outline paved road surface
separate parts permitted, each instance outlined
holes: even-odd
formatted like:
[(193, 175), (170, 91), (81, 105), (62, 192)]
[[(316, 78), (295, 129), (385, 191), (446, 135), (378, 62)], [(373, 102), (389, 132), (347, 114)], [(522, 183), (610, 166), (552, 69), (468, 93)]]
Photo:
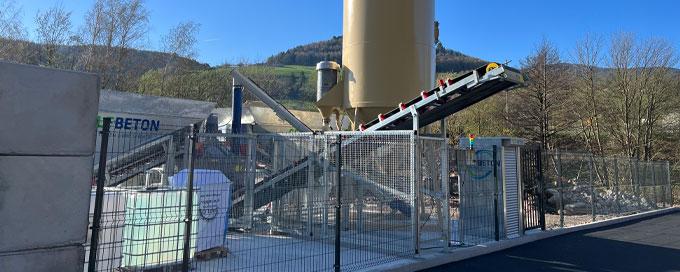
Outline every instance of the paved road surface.
[(490, 254), (444, 265), (427, 270), (427, 271), (491, 271), (497, 272), (514, 271), (637, 271), (645, 272), (662, 271), (680, 271), (680, 211), (675, 213), (657, 216), (590, 230), (581, 231), (542, 240)]

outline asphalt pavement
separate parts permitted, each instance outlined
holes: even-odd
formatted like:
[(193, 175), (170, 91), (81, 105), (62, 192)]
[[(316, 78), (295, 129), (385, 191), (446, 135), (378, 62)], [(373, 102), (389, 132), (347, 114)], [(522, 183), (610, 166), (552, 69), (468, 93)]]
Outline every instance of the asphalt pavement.
[(581, 231), (545, 239), (497, 252), (432, 268), (425, 271), (531, 271), (639, 271), (644, 272), (667, 271), (680, 271), (680, 211), (674, 213), (645, 218), (600, 228)]

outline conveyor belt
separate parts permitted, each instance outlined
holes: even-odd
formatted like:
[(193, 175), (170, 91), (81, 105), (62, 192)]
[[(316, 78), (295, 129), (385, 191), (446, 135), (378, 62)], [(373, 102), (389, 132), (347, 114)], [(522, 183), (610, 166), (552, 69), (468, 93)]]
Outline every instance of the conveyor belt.
[(359, 130), (364, 131), (416, 129), (413, 125), (414, 115), (418, 116), (418, 128), (422, 127), (437, 121), (468, 107), (497, 93), (524, 84), (524, 79), (520, 72), (507, 66), (491, 63), (453, 79), (445, 80), (440, 80), (440, 86), (427, 92), (422, 91), (421, 95), (406, 103), (402, 103), (394, 109), (365, 124), (359, 125)]

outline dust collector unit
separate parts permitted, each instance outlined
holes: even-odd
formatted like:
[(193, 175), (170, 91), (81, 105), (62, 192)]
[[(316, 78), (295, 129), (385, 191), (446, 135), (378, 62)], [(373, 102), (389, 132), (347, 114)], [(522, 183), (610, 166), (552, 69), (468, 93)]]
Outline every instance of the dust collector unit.
[(344, 105), (351, 118), (360, 124), (376, 118), (379, 113), (383, 113), (416, 96), (423, 90), (429, 90), (434, 87), (435, 75), (435, 0), (344, 0), (342, 74), (342, 82), (344, 89)]
[(330, 61), (322, 61), (317, 64), (316, 69), (318, 71), (317, 90), (317, 101), (321, 100), (322, 97), (332, 88), (337, 84), (338, 78), (338, 72), (340, 68), (336, 62)]

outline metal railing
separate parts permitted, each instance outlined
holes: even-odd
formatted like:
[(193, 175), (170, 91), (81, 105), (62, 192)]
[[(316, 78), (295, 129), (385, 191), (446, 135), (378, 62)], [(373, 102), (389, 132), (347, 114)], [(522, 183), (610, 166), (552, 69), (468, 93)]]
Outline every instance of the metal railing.
[[(442, 251), (510, 239), (511, 217), (506, 216), (508, 203), (526, 209), (522, 192), (516, 192), (520, 206), (508, 199), (502, 164), (506, 157), (501, 149), (462, 150), (449, 145), (448, 139), (416, 135), (411, 131), (304, 133), (249, 135), (211, 133), (187, 127), (177, 127), (158, 132), (113, 130), (102, 135), (100, 152), (96, 154), (91, 205), (91, 228), (89, 232), (86, 259), (92, 271), (194, 270), (199, 271), (315, 271), (372, 269), (377, 265), (415, 257), (423, 250), (432, 249)], [(545, 152), (535, 158), (543, 164), (525, 164), (518, 172), (536, 171), (531, 188), (540, 188), (530, 197), (533, 205), (542, 198), (548, 228), (565, 227), (672, 205), (668, 163), (638, 161), (616, 157), (596, 157), (589, 154)], [(521, 215), (518, 224), (527, 224)]]
[[(361, 270), (385, 263), (415, 256), (420, 248), (449, 247), (448, 191), (446, 181), (446, 139), (419, 137), (412, 132), (336, 133), (317, 134), (305, 133), (261, 135), (239, 135), (205, 132), (182, 128), (164, 134), (141, 137), (110, 137), (101, 150), (107, 152), (94, 172), (100, 193), (93, 193), (92, 227), (97, 238), (92, 247), (97, 252), (87, 260), (94, 260), (93, 271), (143, 271), (153, 269), (164, 269), (208, 271), (284, 271)], [(164, 139), (173, 134), (172, 141), (164, 141), (162, 146), (150, 145), (144, 142), (129, 144), (129, 138)], [(131, 158), (145, 158), (152, 154), (155, 160), (127, 161)], [(140, 133), (134, 132), (112, 131), (113, 135)], [(94, 202), (99, 202), (99, 209), (94, 209)]]

